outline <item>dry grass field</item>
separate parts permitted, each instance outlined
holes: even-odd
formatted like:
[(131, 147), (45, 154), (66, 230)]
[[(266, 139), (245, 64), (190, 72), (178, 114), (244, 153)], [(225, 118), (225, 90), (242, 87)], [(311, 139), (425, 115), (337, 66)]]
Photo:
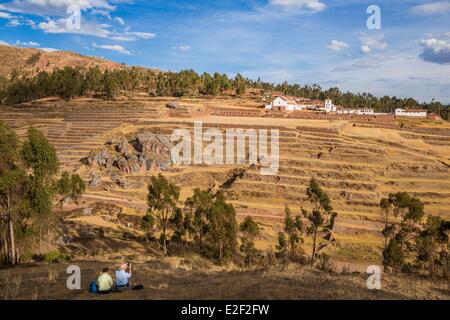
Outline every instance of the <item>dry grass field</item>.
[[(130, 184), (126, 187), (114, 183), (110, 171), (99, 166), (91, 167), (81, 160), (104, 146), (111, 137), (130, 137), (139, 132), (146, 132), (170, 134), (174, 129), (185, 128), (192, 132), (194, 120), (202, 120), (204, 129), (215, 128), (223, 131), (228, 128), (278, 129), (280, 133), (280, 166), (277, 175), (261, 176), (259, 167), (222, 165), (172, 166), (163, 174), (181, 187), (181, 201), (190, 196), (194, 187), (220, 189), (235, 206), (239, 220), (251, 215), (258, 221), (263, 231), (255, 245), (261, 250), (274, 250), (277, 232), (282, 228), (284, 208), (287, 204), (296, 215), (301, 207), (310, 208), (305, 192), (306, 185), (314, 176), (330, 196), (334, 208), (338, 215), (334, 232), (335, 242), (324, 249), (335, 259), (338, 273), (344, 269), (362, 272), (370, 264), (380, 264), (382, 216), (379, 206), (380, 199), (393, 192), (405, 191), (421, 199), (425, 204), (426, 213), (450, 218), (450, 124), (446, 122), (366, 117), (340, 119), (302, 113), (281, 114), (277, 112), (265, 113), (256, 98), (178, 98), (179, 109), (167, 109), (166, 104), (174, 98), (152, 98), (145, 95), (137, 95), (112, 101), (89, 99), (76, 99), (68, 101), (57, 99), (45, 99), (17, 106), (1, 106), (0, 119), (12, 125), (21, 137), (25, 136), (27, 127), (32, 126), (42, 130), (56, 149), (61, 165), (61, 171), (77, 172), (89, 183), (93, 175), (100, 177), (100, 186), (89, 186), (78, 206), (68, 205), (61, 214), (64, 222), (64, 232), (74, 239), (66, 249), (71, 251), (74, 257), (101, 257), (120, 254), (121, 250), (144, 256), (148, 254), (148, 247), (132, 238), (143, 234), (139, 229), (140, 218), (146, 211), (147, 184), (153, 172), (120, 175)], [(142, 262), (139, 277), (151, 289), (138, 298), (211, 298), (205, 287), (211, 283), (217, 283), (214, 296), (220, 299), (233, 298), (332, 298), (336, 296), (343, 298), (423, 298), (448, 297), (448, 291), (432, 284), (423, 285), (418, 279), (409, 293), (407, 288), (408, 278), (392, 277), (389, 281), (390, 289), (374, 294), (358, 287), (364, 286), (364, 275), (348, 275), (338, 278), (327, 274), (315, 275), (313, 270), (303, 269), (298, 272), (281, 271), (214, 273), (211, 268), (202, 268), (186, 276), (186, 270), (161, 268), (154, 270)], [(86, 298), (85, 294), (73, 294), (55, 290), (55, 297), (42, 292), (40, 287), (18, 291), (17, 298), (26, 298), (36, 290), (36, 298)], [(30, 276), (35, 272), (45, 279), (47, 271), (41, 267), (30, 267)], [(229, 287), (221, 279), (233, 278), (241, 287)], [(227, 184), (236, 168), (242, 169), (243, 174)], [(180, 291), (190, 282), (199, 284), (191, 291)], [(89, 273), (93, 275), (99, 264), (88, 264)], [(10, 273), (19, 271), (0, 271), (0, 280)], [(330, 285), (330, 290), (316, 291), (324, 284)], [(137, 298), (131, 293), (121, 293), (126, 298)], [(309, 243), (307, 239), (304, 248), (308, 253)], [(257, 281), (258, 277), (264, 277), (263, 284)], [(55, 289), (60, 283), (50, 284)], [(298, 291), (297, 286), (302, 286), (303, 291)]]
[(313, 268), (291, 265), (280, 268), (272, 268), (261, 270), (240, 270), (224, 267), (220, 268), (203, 259), (190, 257), (166, 258), (161, 257), (157, 259), (150, 258), (144, 263), (136, 264), (132, 284), (143, 284), (145, 290), (137, 291), (128, 290), (101, 296), (89, 293), (87, 289), (90, 282), (98, 276), (99, 268), (105, 266), (114, 267), (114, 263), (98, 261), (77, 261), (71, 263), (80, 266), (82, 290), (68, 290), (66, 286), (66, 264), (32, 266), (26, 265), (7, 270), (0, 270), (0, 284), (1, 292), (0, 299), (53, 300), (174, 300), (234, 300), (238, 299), (251, 300), (314, 300), (318, 299), (329, 300), (341, 299), (348, 300), (388, 300), (418, 299), (423, 300), (450, 299), (450, 291), (446, 282), (417, 278), (417, 276), (387, 274), (382, 277), (382, 290), (368, 290), (366, 283), (367, 275), (363, 273), (325, 273)]

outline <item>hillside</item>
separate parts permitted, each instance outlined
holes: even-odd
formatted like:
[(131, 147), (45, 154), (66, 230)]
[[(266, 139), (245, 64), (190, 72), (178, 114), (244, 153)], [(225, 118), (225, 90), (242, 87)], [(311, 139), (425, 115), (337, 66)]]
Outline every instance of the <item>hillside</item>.
[(74, 67), (83, 67), (87, 68), (97, 66), (102, 70), (124, 68), (121, 64), (96, 57), (84, 56), (73, 52), (65, 51), (48, 51), (32, 48), (21, 48), (13, 46), (0, 45), (0, 55), (2, 63), (0, 65), (0, 76), (4, 77), (8, 77), (13, 69), (20, 69), (34, 74), (38, 71), (45, 71), (50, 72), (58, 68), (63, 68), (67, 66)]
[[(363, 298), (449, 298), (445, 282), (426, 283), (427, 289), (422, 293), (419, 277), (411, 276), (416, 286), (408, 292), (408, 280), (392, 277), (392, 289), (373, 295), (364, 288), (364, 274), (369, 265), (382, 265), (383, 229), (385, 221), (379, 201), (393, 193), (406, 192), (424, 203), (426, 214), (450, 219), (450, 124), (444, 120), (398, 118), (390, 115), (357, 116), (304, 111), (265, 110), (262, 89), (244, 85), (242, 97), (235, 92), (190, 94), (188, 90), (175, 99), (180, 79), (195, 77), (194, 72), (168, 73), (160, 78), (151, 71), (154, 83), (145, 74), (140, 78), (146, 90), (127, 91), (126, 80), (123, 90), (104, 99), (94, 95), (67, 96), (41, 95), (41, 99), (31, 98), (27, 102), (0, 105), (0, 120), (9, 124), (23, 141), (26, 137), (28, 128), (33, 127), (41, 131), (55, 148), (60, 164), (60, 172), (76, 173), (86, 182), (87, 188), (77, 203), (64, 201), (54, 208), (58, 221), (44, 250), (56, 250), (75, 261), (85, 261), (92, 277), (100, 265), (97, 261), (113, 264), (124, 259), (135, 261), (142, 275), (138, 279), (151, 290), (141, 293), (140, 298), (202, 298), (203, 278), (215, 281), (224, 289), (213, 298), (244, 298), (257, 297), (265, 291), (275, 298), (317, 298), (317, 289), (323, 282), (332, 283), (332, 289), (319, 297)], [(334, 275), (318, 274), (312, 269), (281, 270), (265, 273), (262, 278), (252, 281), (252, 273), (242, 269), (241, 261), (236, 261), (232, 270), (220, 269), (213, 265), (190, 266), (197, 258), (181, 258), (187, 251), (175, 242), (169, 244), (169, 259), (178, 259), (174, 265), (164, 266), (159, 247), (152, 247), (142, 228), (142, 219), (147, 212), (148, 183), (159, 172), (181, 189), (178, 206), (182, 207), (195, 188), (221, 193), (235, 207), (238, 224), (248, 217), (255, 219), (261, 233), (255, 240), (255, 247), (267, 261), (273, 259), (279, 235), (283, 229), (285, 208), (289, 207), (294, 215), (299, 215), (302, 209), (313, 209), (305, 190), (313, 177), (329, 196), (337, 216), (332, 232), (319, 232), (317, 254), (332, 257)], [(279, 170), (272, 175), (261, 174), (261, 164), (208, 165), (204, 164), (179, 166), (172, 163), (167, 150), (173, 147), (168, 138), (177, 129), (184, 129), (193, 137), (194, 121), (202, 121), (203, 132), (211, 128), (223, 134), (229, 129), (279, 130)], [(67, 52), (48, 52), (40, 50), (0, 47), (6, 62), (1, 67), (5, 74), (15, 66), (32, 73), (42, 70), (51, 71), (57, 68), (99, 66), (101, 70), (127, 68), (115, 63)], [(61, 272), (47, 268), (48, 272), (35, 286), (36, 298), (54, 298), (41, 291), (47, 278), (52, 285)], [(305, 233), (301, 250), (303, 257), (312, 255), (312, 238)], [(175, 295), (177, 288), (189, 282), (199, 284), (186, 296)], [(225, 280), (232, 275), (250, 294), (242, 294), (242, 288), (232, 291)], [(18, 292), (8, 289), (8, 294), (23, 298), (23, 287), (19, 278)], [(118, 79), (129, 72), (139, 74), (140, 69), (118, 69)], [(26, 253), (21, 262), (38, 262), (40, 258)], [(38, 264), (34, 270), (39, 274), (46, 271), (46, 264)], [(294, 285), (298, 283), (309, 289), (299, 294)], [(0, 273), (0, 287), (4, 286), (5, 273)], [(199, 80), (194, 91), (199, 93), (203, 86)], [(27, 92), (26, 87), (18, 86), (14, 92)], [(205, 76), (203, 85), (212, 83), (211, 77)], [(233, 86), (237, 80), (220, 78)], [(149, 94), (154, 88), (162, 90), (156, 94)], [(36, 244), (30, 244), (30, 251), (37, 250)], [(66, 298), (87, 298), (83, 294)], [(175, 278), (164, 278), (169, 271)], [(71, 89), (72, 81), (66, 81), (67, 88)]]
[[(126, 163), (122, 170), (95, 165), (89, 166), (82, 160), (90, 154), (97, 154), (112, 141), (133, 140), (139, 132), (170, 134), (174, 129), (185, 128), (192, 132), (193, 120), (202, 120), (204, 129), (249, 128), (249, 123), (255, 123), (257, 128), (276, 128), (280, 130), (280, 170), (275, 176), (262, 176), (258, 167), (238, 166), (174, 166), (166, 169), (164, 175), (181, 187), (181, 201), (191, 195), (193, 187), (220, 189), (235, 206), (239, 217), (251, 216), (258, 220), (264, 233), (257, 243), (258, 249), (274, 250), (276, 236), (282, 227), (284, 206), (289, 205), (296, 215), (301, 207), (310, 208), (305, 194), (306, 186), (310, 178), (315, 177), (327, 192), (338, 215), (334, 234), (335, 242), (322, 250), (333, 254), (337, 260), (354, 264), (356, 269), (361, 270), (369, 263), (380, 263), (382, 240), (383, 215), (379, 207), (379, 201), (390, 193), (404, 191), (424, 201), (426, 213), (449, 218), (450, 206), (450, 145), (449, 124), (444, 121), (440, 123), (424, 120), (401, 120), (364, 117), (352, 119), (305, 118), (302, 113), (280, 114), (275, 112), (262, 116), (257, 100), (228, 98), (218, 99), (179, 99), (180, 107), (174, 110), (165, 107), (172, 98), (153, 98), (143, 95), (125, 100), (105, 101), (92, 99), (58, 100), (44, 100), (20, 106), (2, 108), (0, 118), (15, 127), (22, 138), (29, 126), (35, 126), (44, 132), (55, 147), (62, 165), (61, 169), (79, 173), (90, 185), (78, 208), (65, 217), (67, 232), (75, 241), (66, 248), (76, 254), (88, 254), (92, 250), (112, 252), (117, 248), (110, 242), (97, 241), (97, 235), (105, 232), (114, 239), (121, 239), (124, 233), (141, 236), (139, 219), (146, 213), (146, 185), (155, 171), (134, 171), (132, 162)], [(114, 209), (94, 211), (97, 202), (118, 206)], [(242, 169), (244, 173), (234, 179), (230, 179), (235, 169)], [(94, 238), (86, 241), (85, 234), (93, 234)], [(309, 237), (304, 247), (309, 251)], [(132, 240), (129, 245), (135, 247)]]

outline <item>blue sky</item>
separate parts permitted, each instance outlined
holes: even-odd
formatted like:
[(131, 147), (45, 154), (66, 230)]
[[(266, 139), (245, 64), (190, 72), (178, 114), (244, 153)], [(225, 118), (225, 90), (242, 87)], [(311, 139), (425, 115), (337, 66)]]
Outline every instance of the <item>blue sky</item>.
[[(199, 72), (222, 72), (232, 76), (238, 72), (249, 77), (277, 83), (284, 81), (306, 84), (317, 83), (326, 88), (334, 86), (355, 92), (367, 91), (379, 95), (393, 95), (401, 97), (412, 97), (426, 102), (433, 98), (450, 104), (450, 0), (430, 1), (401, 0), (365, 1), (348, 0), (228, 0), (224, 1), (206, 0), (148, 0), (12, 0), (0, 2), (0, 44), (74, 51), (82, 54), (104, 57), (118, 62), (170, 70), (193, 69)], [(369, 16), (366, 11), (369, 5), (378, 5), (381, 9), (381, 30), (369, 30), (365, 22)], [(69, 29), (66, 22), (69, 16), (67, 8), (75, 4), (81, 11), (81, 28)]]

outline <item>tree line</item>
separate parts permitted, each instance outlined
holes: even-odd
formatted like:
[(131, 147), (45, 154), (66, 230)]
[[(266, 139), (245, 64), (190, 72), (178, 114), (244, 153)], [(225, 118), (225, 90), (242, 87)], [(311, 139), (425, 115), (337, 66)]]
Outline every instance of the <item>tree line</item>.
[[(261, 265), (277, 261), (281, 263), (297, 262), (303, 264), (309, 263), (327, 271), (333, 271), (332, 259), (325, 249), (335, 241), (332, 234), (337, 214), (333, 209), (330, 198), (315, 179), (311, 179), (306, 191), (307, 198), (311, 204), (312, 210), (301, 208), (298, 215), (294, 215), (290, 208), (286, 206), (283, 226), (277, 237), (273, 258), (271, 251), (264, 253), (255, 247), (255, 240), (262, 236), (260, 225), (252, 217), (247, 217), (238, 225), (236, 218), (236, 214), (232, 204), (227, 203), (222, 193), (214, 193), (210, 190), (194, 189), (193, 195), (181, 204), (179, 200), (179, 188), (160, 174), (151, 178), (148, 190), (148, 214), (143, 217), (141, 227), (145, 231), (147, 239), (158, 243), (165, 255), (169, 254), (169, 247), (174, 243), (181, 243), (195, 246), (201, 254), (220, 263), (227, 259), (241, 258), (246, 265)], [(450, 277), (450, 244), (449, 240), (450, 222), (437, 216), (425, 216), (424, 204), (420, 200), (404, 192), (399, 192), (381, 200), (380, 207), (383, 213), (384, 227), (381, 233), (383, 237), (382, 262), (386, 271), (420, 273), (440, 277)], [(305, 241), (309, 236), (310, 254), (305, 253)]]
[(286, 82), (275, 84), (246, 78), (238, 73), (233, 79), (224, 74), (217, 73), (211, 74), (207, 73), (199, 74), (192, 70), (185, 70), (178, 72), (161, 72), (149, 69), (134, 67), (112, 70), (101, 71), (98, 67), (85, 68), (77, 67), (66, 67), (62, 69), (57, 69), (50, 73), (43, 71), (33, 76), (28, 73), (14, 70), (8, 79), (0, 77), (0, 98), (4, 103), (15, 104), (46, 97), (57, 96), (65, 99), (84, 96), (94, 96), (109, 99), (132, 92), (145, 92), (154, 96), (170, 96), (174, 97), (208, 95), (214, 96), (227, 95), (243, 96), (248, 88), (261, 90), (263, 97), (275, 92), (280, 92), (286, 95), (316, 99), (332, 99), (336, 105), (354, 108), (372, 108), (377, 112), (392, 112), (397, 108), (422, 108), (439, 115), (444, 119), (449, 120), (449, 106), (434, 100), (428, 103), (420, 103), (416, 100), (411, 98), (406, 99), (386, 96), (377, 97), (369, 93), (360, 93), (342, 92), (336, 86), (326, 90), (318, 85), (308, 85), (290, 84)]
[[(152, 177), (148, 189), (148, 213), (142, 218), (141, 227), (144, 231), (148, 240), (155, 241), (166, 256), (169, 252), (169, 243), (179, 243), (195, 246), (203, 256), (213, 259), (221, 263), (227, 259), (241, 257), (246, 265), (262, 264), (264, 259), (263, 253), (255, 247), (255, 240), (262, 235), (259, 224), (250, 217), (246, 217), (242, 223), (237, 223), (235, 210), (232, 204), (228, 203), (221, 192), (215, 193), (210, 190), (193, 189), (193, 195), (180, 204), (179, 198), (179, 188), (160, 174)], [(317, 252), (332, 241), (331, 233), (334, 227), (334, 222), (337, 215), (333, 210), (329, 197), (320, 187), (316, 179), (311, 179), (306, 193), (313, 207), (309, 212), (305, 209), (301, 209), (301, 214), (293, 217), (290, 209), (286, 206), (283, 230), (278, 235), (274, 257), (284, 263), (291, 261), (300, 261), (314, 263), (318, 256)], [(311, 254), (308, 258), (301, 246), (304, 241), (304, 237), (310, 236), (312, 241)]]
[(0, 264), (14, 265), (21, 262), (22, 257), (37, 254), (42, 255), (44, 251), (44, 242), (46, 242), (45, 250), (49, 252), (55, 235), (54, 231), (57, 220), (54, 210), (54, 203), (58, 198), (76, 200), (86, 188), (83, 181), (78, 175), (65, 172), (58, 178), (59, 165), (55, 150), (41, 132), (34, 128), (29, 128), (26, 140), (21, 144), (14, 130), (4, 123), (0, 122), (0, 181)]
[[(145, 232), (147, 239), (157, 240), (166, 256), (168, 252), (169, 242), (191, 243), (198, 247), (200, 253), (219, 262), (234, 255), (236, 251), (238, 228), (235, 209), (232, 205), (226, 202), (225, 198), (222, 193), (215, 194), (210, 190), (194, 189), (193, 195), (184, 201), (184, 207), (179, 200), (179, 189), (175, 184), (169, 182), (164, 176), (160, 175), (151, 177), (151, 181), (148, 187), (148, 214), (143, 217), (141, 226)], [(154, 237), (159, 234), (158, 238)]]
[(43, 71), (34, 76), (23, 72), (13, 71), (9, 79), (0, 78), (0, 97), (4, 103), (15, 104), (51, 96), (55, 96), (67, 99), (76, 97), (93, 96), (109, 99), (132, 92), (146, 92), (154, 96), (172, 96), (177, 97), (184, 96), (211, 95), (217, 96), (226, 92), (241, 95), (245, 93), (247, 82), (239, 73), (233, 80), (226, 75), (217, 73), (213, 75), (206, 73), (200, 75), (191, 70), (187, 70), (179, 72), (158, 72), (148, 69), (134, 67), (125, 69), (107, 70), (103, 72), (97, 67), (87, 69), (79, 67), (66, 67), (62, 69), (57, 69), (50, 73)]
[(380, 203), (384, 218), (384, 229), (381, 231), (384, 238), (384, 246), (382, 254), (383, 264), (387, 270), (407, 272), (425, 272), (432, 276), (444, 276), (450, 279), (450, 244), (449, 240), (450, 224), (450, 220), (445, 220), (438, 216), (434, 216), (430, 215), (425, 218), (424, 204), (420, 200), (404, 192), (394, 193), (387, 198), (382, 199)]

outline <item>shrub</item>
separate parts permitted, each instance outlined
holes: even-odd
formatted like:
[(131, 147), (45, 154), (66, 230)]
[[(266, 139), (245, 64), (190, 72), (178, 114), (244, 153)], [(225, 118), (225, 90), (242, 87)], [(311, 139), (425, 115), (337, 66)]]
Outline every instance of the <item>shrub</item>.
[(264, 268), (267, 269), (276, 265), (277, 263), (277, 258), (275, 253), (270, 249), (271, 250), (267, 250), (263, 256), (263, 260), (262, 263)]
[(334, 272), (336, 268), (335, 261), (329, 254), (323, 253), (319, 256), (318, 266), (319, 270), (330, 273)]
[(39, 61), (41, 56), (41, 52), (38, 52), (34, 54), (29, 57), (26, 62), (29, 65), (34, 65)]
[(44, 255), (44, 259), (43, 257), (44, 262), (49, 263), (47, 264), (59, 263), (61, 262), (70, 260), (70, 257), (67, 255), (55, 250), (56, 251), (51, 251)]
[(382, 254), (383, 256), (383, 266), (393, 268), (395, 272), (401, 269), (405, 262), (405, 251), (403, 248), (404, 244), (404, 240), (401, 234), (399, 234), (393, 239), (392, 239), (384, 249)]
[(409, 262), (404, 264), (401, 267), (401, 272), (403, 273), (412, 274), (416, 271), (415, 270), (414, 266), (410, 263)]

